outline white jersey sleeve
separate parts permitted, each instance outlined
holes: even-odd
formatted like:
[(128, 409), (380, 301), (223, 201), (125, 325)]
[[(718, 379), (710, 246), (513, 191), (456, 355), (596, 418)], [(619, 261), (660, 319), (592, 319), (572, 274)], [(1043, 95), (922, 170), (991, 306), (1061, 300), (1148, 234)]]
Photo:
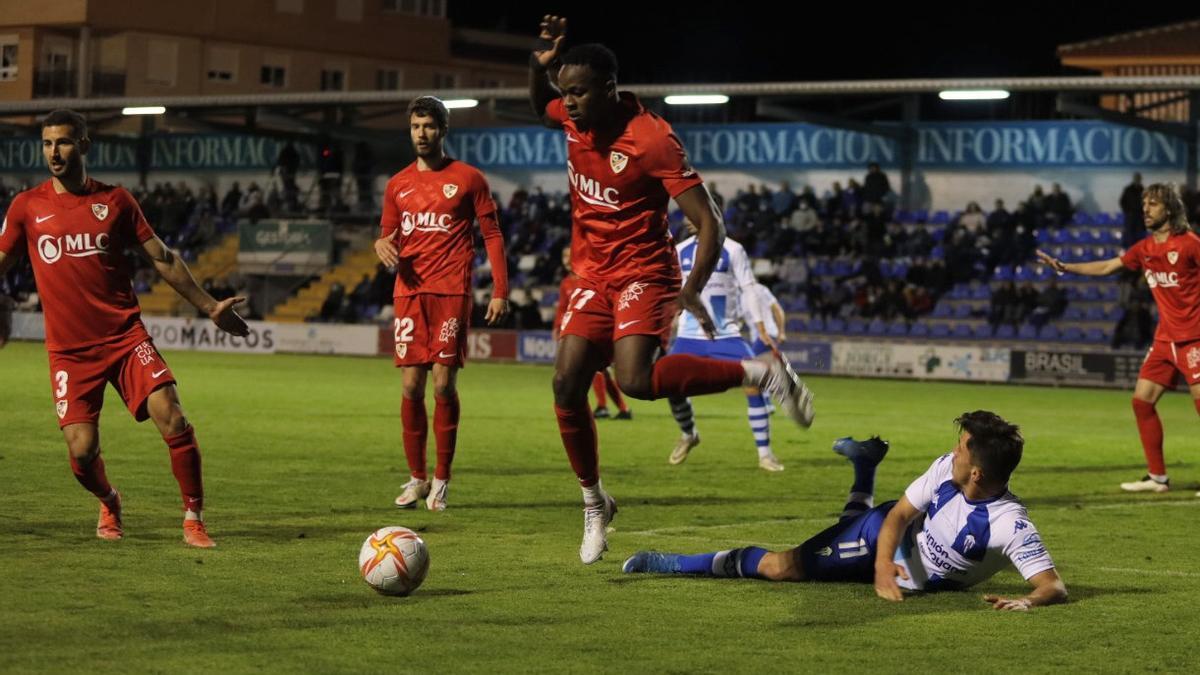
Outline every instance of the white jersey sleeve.
[[(1019, 513), (1013, 514), (1011, 528), (1004, 528), (1012, 533), (1008, 541), (1001, 549), (1019, 573), (1026, 579), (1055, 566), (1036, 528), (1022, 509)], [(997, 523), (1002, 526), (1007, 523)]]
[(934, 461), (926, 472), (912, 482), (906, 490), (905, 495), (913, 506), (919, 511), (926, 511), (933, 504), (938, 487), (951, 477), (952, 469), (952, 453), (947, 453)]
[(757, 323), (763, 320), (756, 286), (758, 285), (753, 273), (750, 258), (743, 247), (730, 248), (730, 263), (731, 271), (738, 287), (745, 306), (745, 316), (753, 323)]

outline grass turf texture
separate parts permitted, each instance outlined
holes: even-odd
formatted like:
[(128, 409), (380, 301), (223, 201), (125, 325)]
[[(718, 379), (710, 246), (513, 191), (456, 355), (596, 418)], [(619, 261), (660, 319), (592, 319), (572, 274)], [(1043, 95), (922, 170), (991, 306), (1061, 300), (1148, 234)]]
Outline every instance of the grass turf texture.
[[(47, 672), (77, 666), (123, 672), (363, 672), (383, 663), (386, 670), (642, 672), (754, 671), (917, 672), (934, 667), (979, 671), (1196, 671), (1197, 581), (1196, 414), (1187, 398), (1173, 394), (1160, 403), (1175, 491), (1164, 495), (1122, 495), (1116, 486), (1145, 472), (1126, 392), (813, 378), (818, 416), (809, 433), (773, 417), (773, 446), (788, 470), (770, 475), (757, 468), (742, 395), (733, 393), (695, 399), (703, 442), (682, 467), (665, 462), (678, 433), (665, 403), (632, 401), (634, 421), (599, 421), (604, 481), (621, 506), (605, 560), (586, 568), (576, 557), (582, 526), (579, 491), (559, 441), (551, 407), (549, 367), (473, 364), (459, 378), (463, 415), (448, 512), (398, 511), (391, 504), (407, 474), (400, 445), (399, 376), (385, 359), (168, 353), (204, 456), (208, 525), (220, 548), (201, 552), (181, 544), (179, 499), (165, 449), (152, 424), (135, 425), (110, 388), (100, 430), (109, 476), (125, 497), (126, 540), (113, 543), (95, 539), (96, 501), (73, 481), (55, 422), (43, 347), (17, 342), (0, 351), (0, 598), (0, 672)], [(638, 548), (698, 552), (756, 543), (782, 549), (833, 523), (851, 481), (851, 466), (829, 449), (836, 436), (881, 433), (893, 443), (876, 485), (879, 501), (895, 497), (956, 439), (951, 418), (975, 408), (989, 408), (1022, 425), (1028, 446), (1011, 488), (1024, 498), (1071, 592), (1070, 604), (1022, 613), (995, 613), (979, 599), (983, 593), (1022, 594), (1026, 583), (1010, 570), (967, 592), (912, 597), (895, 606), (877, 599), (868, 584), (799, 584), (621, 575), (621, 561)], [(393, 523), (419, 530), (429, 546), (432, 568), (422, 588), (409, 598), (379, 597), (361, 582), (355, 565), (359, 545), (372, 530)]]

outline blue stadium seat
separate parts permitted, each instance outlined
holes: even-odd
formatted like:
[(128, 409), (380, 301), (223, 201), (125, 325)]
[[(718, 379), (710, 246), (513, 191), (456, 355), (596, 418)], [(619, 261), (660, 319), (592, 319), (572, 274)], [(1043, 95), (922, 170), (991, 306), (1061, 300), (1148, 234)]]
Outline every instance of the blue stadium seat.
[(1050, 234), (1048, 230), (1044, 228), (1034, 230), (1034, 235), (1038, 243), (1042, 244), (1046, 243), (1050, 241)]
[(1082, 289), (1082, 299), (1086, 301), (1097, 301), (1101, 299), (1101, 290), (1094, 285), (1088, 285)]
[(936, 225), (945, 225), (949, 223), (951, 219), (951, 216), (949, 212), (944, 210), (940, 210), (933, 213), (929, 223)]
[(807, 327), (808, 332), (817, 333), (825, 332), (826, 328), (824, 319), (820, 317), (813, 317), (808, 320)]
[(843, 319), (837, 318), (830, 318), (825, 324), (825, 328), (826, 332), (835, 333), (841, 333), (845, 331), (846, 327), (846, 323)]
[(954, 307), (953, 313), (953, 317), (957, 319), (964, 319), (970, 316), (972, 309), (970, 305), (966, 304), (959, 304)]
[(932, 326), (930, 333), (931, 336), (937, 338), (946, 338), (950, 336), (950, 329), (945, 323), (940, 323)]
[(819, 331), (823, 326), (816, 328), (816, 324), (822, 323), (820, 319), (816, 318), (812, 319), (810, 323), (806, 323), (804, 319), (800, 318), (787, 319), (786, 326), (787, 333), (801, 333), (810, 330)]
[(1098, 328), (1088, 328), (1084, 336), (1084, 341), (1090, 343), (1106, 343), (1107, 341), (1104, 331)]
[(909, 327), (904, 321), (897, 321), (888, 326), (887, 331), (887, 336), (900, 337), (907, 336), (909, 332)]
[(887, 328), (886, 324), (880, 318), (876, 318), (871, 321), (867, 327), (866, 332), (871, 335), (881, 336), (886, 334)]
[(930, 333), (930, 329), (929, 324), (918, 322), (911, 327), (909, 331), (909, 337), (927, 337)]
[(1061, 330), (1059, 338), (1061, 341), (1068, 342), (1079, 342), (1083, 341), (1083, 331), (1077, 326), (1067, 326)]
[(992, 330), (990, 325), (986, 323), (978, 323), (972, 329), (972, 338), (983, 340), (988, 340), (992, 338)]
[(971, 287), (971, 299), (978, 300), (986, 300), (990, 299), (990, 288), (985, 285), (975, 285)]
[(1094, 306), (1088, 308), (1084, 313), (1083, 319), (1089, 321), (1101, 321), (1106, 320), (1106, 310), (1101, 306)]
[(935, 307), (930, 316), (934, 318), (948, 318), (952, 315), (953, 311), (949, 303), (947, 302), (940, 302)]
[(961, 323), (955, 325), (952, 331), (952, 337), (959, 339), (970, 339), (972, 335), (971, 325)]
[(860, 335), (866, 333), (866, 323), (860, 319), (852, 319), (846, 324), (845, 333), (853, 335)]
[(1017, 337), (1018, 339), (1027, 340), (1037, 340), (1037, 330), (1033, 325), (1025, 324), (1020, 327)]
[(921, 209), (913, 212), (912, 216), (914, 221), (920, 223), (927, 223), (929, 219), (929, 211)]
[(993, 279), (1000, 281), (1010, 281), (1014, 279), (1014, 269), (1010, 266), (1002, 265), (997, 267)]
[(1058, 340), (1060, 335), (1058, 327), (1052, 324), (1048, 324), (1043, 326), (1039, 332), (1039, 338), (1042, 340), (1051, 341)]
[(995, 339), (1011, 339), (1015, 338), (1015, 333), (1014, 327), (1010, 324), (1002, 324), (997, 329), (994, 335)]
[(901, 209), (896, 211), (895, 216), (895, 221), (902, 224), (909, 224), (915, 222), (913, 213), (907, 210)]

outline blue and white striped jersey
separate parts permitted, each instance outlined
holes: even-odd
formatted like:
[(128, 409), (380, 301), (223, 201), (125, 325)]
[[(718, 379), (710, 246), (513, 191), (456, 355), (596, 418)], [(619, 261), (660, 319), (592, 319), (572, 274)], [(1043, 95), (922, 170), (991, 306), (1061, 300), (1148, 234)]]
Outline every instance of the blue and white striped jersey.
[[(743, 297), (748, 296), (755, 282), (748, 255), (739, 243), (727, 237), (716, 266), (701, 294), (701, 298), (709, 310), (714, 322), (717, 338), (741, 336), (741, 325), (743, 314)], [(697, 241), (695, 236), (691, 236), (676, 245), (684, 282), (693, 268)], [(684, 311), (679, 316), (677, 327), (677, 336), (683, 338), (707, 338), (698, 322), (690, 312)], [(758, 321), (758, 303), (751, 303), (745, 307)]]
[(897, 550), (894, 560), (908, 569), (910, 580), (896, 579), (900, 587), (918, 590), (963, 589), (987, 579), (1011, 562), (1026, 579), (1055, 566), (1024, 506), (1010, 491), (989, 500), (968, 501), (951, 480), (952, 454), (947, 454), (934, 461), (929, 470), (907, 488), (905, 495), (915, 508), (924, 512), (910, 526)]

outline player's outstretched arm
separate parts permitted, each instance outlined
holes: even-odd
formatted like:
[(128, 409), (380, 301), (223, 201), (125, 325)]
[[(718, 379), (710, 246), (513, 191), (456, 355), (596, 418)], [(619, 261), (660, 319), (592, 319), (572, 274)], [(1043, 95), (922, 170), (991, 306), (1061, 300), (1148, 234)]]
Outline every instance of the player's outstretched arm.
[(770, 308), (779, 331), (778, 342), (781, 343), (786, 341), (786, 315), (781, 306), (777, 303), (772, 303)]
[(1089, 276), (1106, 276), (1121, 270), (1124, 266), (1119, 257), (1104, 260), (1079, 263), (1065, 263), (1038, 249), (1037, 254), (1039, 261), (1049, 266), (1060, 274), (1071, 273)]
[(896, 563), (894, 557), (901, 537), (908, 526), (921, 512), (908, 500), (907, 496), (902, 496), (898, 502), (890, 511), (881, 527), (877, 543), (877, 554), (875, 562), (875, 590), (878, 596), (888, 601), (899, 602), (903, 600), (903, 594), (895, 578), (908, 579), (908, 573), (904, 566)]
[(546, 116), (546, 107), (553, 100), (559, 97), (559, 93), (551, 77), (556, 79), (557, 63), (562, 51), (562, 45), (566, 35), (567, 21), (565, 17), (545, 15), (541, 23), (537, 43), (530, 59), (529, 86), (530, 101), (535, 113), (545, 126), (552, 128), (561, 128), (561, 123)]
[(233, 297), (219, 302), (197, 284), (185, 262), (162, 242), (156, 235), (142, 243), (140, 250), (144, 257), (151, 262), (159, 273), (178, 293), (199, 310), (205, 312), (214, 323), (224, 331), (236, 336), (246, 336), (249, 332), (247, 324), (234, 310), (234, 306), (246, 300), (242, 297)]
[(1033, 591), (1021, 598), (1007, 598), (992, 594), (984, 595), (983, 600), (998, 610), (1024, 611), (1033, 607), (1066, 602), (1068, 595), (1065, 585), (1055, 569), (1051, 568), (1029, 578), (1029, 583), (1034, 587)]
[(700, 184), (679, 194), (675, 200), (687, 219), (696, 226), (697, 242), (693, 267), (679, 297), (681, 308), (690, 312), (694, 315), (709, 338), (715, 336), (715, 325), (700, 297), (700, 292), (705, 286), (719, 260), (726, 233), (720, 213), (704, 185)]

